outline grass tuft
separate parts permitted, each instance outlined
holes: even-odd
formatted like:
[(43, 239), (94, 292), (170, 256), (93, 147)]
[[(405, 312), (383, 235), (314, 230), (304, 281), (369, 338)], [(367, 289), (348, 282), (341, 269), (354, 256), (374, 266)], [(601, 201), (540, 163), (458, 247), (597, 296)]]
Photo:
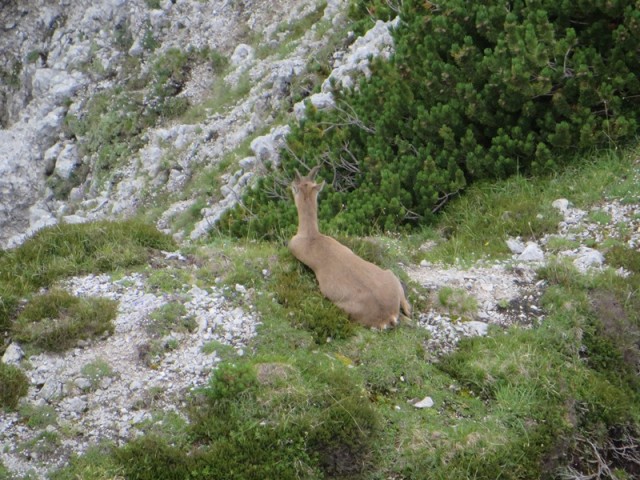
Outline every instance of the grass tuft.
[(53, 290), (45, 294), (35, 296), (20, 313), (12, 328), (14, 338), (20, 342), (39, 350), (58, 352), (63, 351), (76, 345), (78, 340), (96, 337), (106, 333), (113, 333), (114, 328), (113, 321), (116, 315), (117, 302), (103, 298), (79, 298), (61, 290)]
[(0, 362), (0, 407), (14, 409), (17, 407), (19, 399), (27, 393), (28, 389), (29, 381), (25, 374), (19, 368)]
[(0, 333), (9, 331), (10, 321), (16, 314), (20, 298), (35, 292), (42, 287), (47, 287), (59, 279), (75, 275), (113, 271), (146, 263), (153, 250), (175, 250), (176, 244), (170, 237), (158, 231), (154, 226), (135, 220), (129, 220), (118, 222), (104, 221), (77, 225), (63, 224), (43, 229), (16, 249), (0, 252)]

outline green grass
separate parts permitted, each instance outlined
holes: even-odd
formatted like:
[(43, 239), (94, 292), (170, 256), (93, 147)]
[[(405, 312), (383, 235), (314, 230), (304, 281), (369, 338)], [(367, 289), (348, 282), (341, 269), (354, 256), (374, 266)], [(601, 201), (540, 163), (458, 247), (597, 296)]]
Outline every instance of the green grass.
[(0, 362), (0, 408), (6, 408), (15, 409), (20, 398), (26, 394), (28, 389), (29, 381), (25, 374), (17, 367)]
[(109, 363), (103, 359), (98, 358), (83, 366), (81, 370), (81, 374), (88, 379), (91, 384), (91, 389), (93, 390), (97, 389), (100, 384), (101, 380), (107, 377), (113, 377), (115, 373)]
[[(116, 308), (115, 302), (98, 298), (81, 299), (55, 289), (43, 294), (35, 295), (39, 289), (49, 287), (60, 279), (75, 275), (113, 271), (147, 263), (154, 250), (174, 250), (176, 246), (171, 238), (157, 231), (154, 227), (136, 220), (118, 222), (100, 222), (78, 225), (60, 225), (43, 229), (16, 249), (0, 252), (0, 333), (5, 337), (0, 349), (1, 354), (13, 338), (33, 350), (61, 351), (76, 344), (79, 339), (87, 339), (112, 332)], [(10, 366), (0, 365), (3, 378), (0, 395), (2, 405), (14, 408), (18, 399), (26, 393), (28, 382), (20, 370)], [(23, 298), (32, 298), (20, 312)]]
[(231, 86), (225, 82), (222, 76), (217, 77), (213, 84), (207, 97), (202, 103), (192, 106), (188, 109), (180, 116), (180, 120), (184, 123), (189, 124), (195, 124), (200, 123), (209, 116), (226, 111), (247, 95), (252, 87), (251, 81), (248, 72), (241, 74), (236, 84)]
[[(76, 458), (53, 478), (220, 478), (344, 478), (368, 480), (397, 479), (529, 479), (595, 475), (599, 459), (607, 459), (617, 478), (633, 478), (635, 464), (619, 454), (620, 445), (634, 456), (640, 448), (640, 383), (636, 374), (640, 359), (640, 256), (621, 242), (607, 243), (605, 254), (611, 269), (588, 275), (580, 274), (568, 260), (549, 261), (538, 273), (547, 286), (542, 299), (546, 319), (531, 328), (490, 328), (488, 336), (461, 341), (455, 353), (437, 357), (428, 349), (429, 332), (408, 325), (386, 332), (375, 332), (355, 325), (320, 295), (314, 276), (279, 243), (211, 238), (207, 245), (191, 248), (199, 269), (194, 275), (201, 283), (216, 280), (227, 290), (228, 300), (245, 305), (248, 299), (234, 290), (237, 283), (251, 290), (251, 303), (261, 315), (261, 329), (243, 356), (222, 353), (224, 359), (207, 386), (188, 398), (188, 422), (170, 421), (165, 428), (149, 426), (145, 434), (122, 447), (105, 447)], [(505, 234), (536, 238), (554, 231), (559, 218), (549, 205), (557, 198), (567, 197), (578, 207), (588, 209), (600, 201), (600, 192), (632, 198), (640, 187), (625, 182), (634, 170), (632, 155), (607, 156), (547, 179), (517, 179), (470, 189), (469, 198), (452, 203), (437, 228), (405, 238), (341, 239), (358, 253), (386, 268), (397, 269), (398, 263), (426, 258), (437, 262), (472, 261), (481, 258), (507, 258), (510, 254), (503, 251)], [(473, 299), (451, 288), (434, 293), (432, 306), (414, 300), (417, 311), (436, 306), (463, 316), (475, 312)], [(550, 240), (549, 249), (556, 252), (576, 245), (558, 238)], [(418, 409), (411, 404), (428, 396), (435, 402), (432, 408)], [(426, 252), (419, 248), (423, 243), (435, 240), (436, 246)], [(631, 274), (625, 278), (616, 275), (613, 269), (623, 267)], [(219, 350), (216, 343), (205, 346), (203, 355)], [(173, 311), (167, 319), (181, 316)]]
[(87, 273), (106, 272), (141, 264), (146, 262), (152, 249), (160, 250), (174, 250), (177, 246), (171, 238), (161, 233), (153, 226), (134, 220), (117, 222), (102, 221), (93, 223), (72, 225), (68, 224), (50, 227), (43, 229), (16, 249), (3, 253), (0, 257), (0, 283), (6, 285), (10, 284), (13, 290), (19, 294), (50, 285), (54, 281), (60, 278)]
[(182, 303), (174, 301), (166, 304), (156, 310), (150, 314), (146, 329), (149, 334), (157, 338), (165, 336), (172, 332), (182, 332), (180, 333), (193, 332), (197, 327), (196, 320), (191, 316), (186, 315), (187, 311)]
[[(586, 209), (600, 202), (603, 196), (638, 201), (640, 195), (634, 163), (639, 148), (635, 147), (627, 150), (594, 152), (590, 157), (569, 168), (549, 177), (526, 178), (518, 176), (504, 181), (493, 183), (479, 183), (472, 186), (461, 196), (449, 203), (436, 227), (440, 232), (440, 238), (433, 249), (415, 254), (414, 261), (426, 260), (436, 262), (469, 264), (480, 259), (507, 259), (511, 254), (505, 242), (506, 238), (519, 236), (526, 240), (538, 240), (546, 234), (554, 233), (562, 216), (551, 204), (555, 199), (567, 198), (578, 208)], [(417, 239), (433, 237), (433, 230), (427, 227), (424, 232), (411, 235)], [(593, 213), (595, 221), (604, 221), (606, 216)]]
[(69, 276), (112, 271), (146, 263), (153, 250), (174, 250), (177, 246), (171, 238), (161, 233), (154, 227), (136, 220), (129, 220), (118, 222), (110, 222), (104, 221), (86, 224), (72, 225), (59, 225), (43, 229), (16, 249), (0, 252), (0, 330), (8, 330), (9, 319), (13, 316), (18, 305), (18, 299), (44, 287), (48, 287), (55, 281)]
[(23, 421), (31, 428), (42, 429), (50, 425), (57, 425), (57, 415), (54, 407), (50, 405), (46, 405), (38, 406), (30, 403), (26, 403), (19, 408), (19, 413)]
[(61, 352), (76, 345), (78, 340), (91, 338), (113, 333), (114, 329), (113, 321), (116, 315), (117, 302), (103, 298), (80, 298), (72, 295), (62, 290), (52, 290), (45, 294), (34, 296), (17, 317), (12, 327), (12, 337), (17, 341), (37, 351), (43, 351)]
[(477, 300), (466, 292), (465, 290), (445, 286), (439, 289), (437, 296), (440, 306), (448, 313), (449, 317), (455, 320), (468, 320), (473, 318), (477, 312), (478, 308)]

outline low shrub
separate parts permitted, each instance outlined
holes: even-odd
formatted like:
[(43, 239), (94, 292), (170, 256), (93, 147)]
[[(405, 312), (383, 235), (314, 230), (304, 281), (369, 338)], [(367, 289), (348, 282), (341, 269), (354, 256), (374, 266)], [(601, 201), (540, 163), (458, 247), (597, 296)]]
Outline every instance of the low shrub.
[(17, 367), (0, 362), (0, 407), (14, 409), (17, 407), (19, 399), (23, 396), (27, 394), (29, 382), (25, 374)]
[(471, 183), (480, 180), (555, 171), (582, 152), (634, 139), (640, 117), (640, 59), (635, 48), (640, 34), (640, 11), (628, 2), (512, 2), (507, 9), (501, 1), (467, 3), (463, 0), (448, 0), (441, 3), (404, 1), (394, 9), (389, 2), (354, 2), (353, 14), (389, 17), (400, 14), (400, 24), (394, 32), (395, 54), (389, 62), (373, 61), (373, 74), (353, 92), (336, 93), (336, 109), (319, 113), (308, 107), (306, 118), (293, 127), (279, 168), (259, 181), (256, 188), (248, 192), (241, 206), (229, 212), (220, 226), (234, 234), (276, 237), (295, 223), (295, 208), (288, 198), (287, 186), (296, 168), (325, 164), (321, 176), (328, 182), (319, 206), (319, 218), (333, 229), (354, 234), (405, 229), (432, 221), (435, 213)]

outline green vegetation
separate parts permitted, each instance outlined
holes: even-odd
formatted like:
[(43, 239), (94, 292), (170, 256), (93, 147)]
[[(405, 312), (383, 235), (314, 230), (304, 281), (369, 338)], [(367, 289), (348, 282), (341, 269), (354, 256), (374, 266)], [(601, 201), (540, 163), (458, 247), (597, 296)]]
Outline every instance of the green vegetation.
[(12, 327), (12, 337), (21, 343), (39, 350), (59, 352), (75, 346), (80, 339), (87, 339), (107, 333), (113, 333), (114, 327), (112, 322), (116, 315), (117, 302), (103, 298), (80, 298), (70, 294), (63, 290), (51, 290), (45, 294), (34, 296), (29, 303), (19, 314)]
[[(114, 331), (112, 321), (115, 316), (116, 302), (99, 298), (77, 298), (63, 291), (54, 289), (44, 294), (35, 295), (40, 288), (49, 287), (56, 281), (69, 276), (112, 271), (146, 263), (153, 250), (175, 250), (175, 244), (171, 238), (159, 232), (152, 226), (136, 220), (117, 222), (99, 222), (75, 225), (59, 225), (43, 229), (19, 247), (9, 251), (0, 251), (0, 333), (3, 339), (1, 354), (13, 338), (34, 350), (61, 351), (76, 344), (79, 339), (86, 339)], [(0, 364), (2, 378), (2, 404), (14, 407), (18, 398), (26, 393), (28, 381), (19, 369)], [(20, 299), (26, 297), (31, 299), (19, 313)]]
[[(66, 118), (66, 123), (69, 134), (78, 138), (82, 156), (97, 155), (96, 167), (98, 176), (106, 176), (122, 161), (144, 145), (143, 133), (150, 127), (162, 121), (180, 116), (189, 110), (190, 106), (187, 98), (179, 96), (190, 76), (192, 68), (197, 64), (208, 63), (219, 69), (227, 60), (218, 53), (208, 48), (184, 51), (173, 48), (156, 57), (148, 73), (142, 74), (138, 60), (126, 55), (123, 67), (130, 71), (130, 78), (125, 87), (119, 86), (99, 93), (91, 97), (83, 114), (77, 115), (69, 114)], [(61, 198), (68, 194), (69, 188), (60, 192)], [(74, 183), (80, 184), (85, 179), (80, 176)], [(152, 38), (148, 38), (149, 49), (153, 43)]]
[(169, 268), (165, 268), (160, 270), (152, 270), (147, 277), (146, 284), (147, 288), (153, 291), (157, 290), (171, 293), (181, 291), (190, 281), (189, 274), (183, 270)]
[(97, 389), (102, 379), (108, 377), (114, 376), (114, 372), (108, 362), (98, 357), (97, 359), (83, 366), (81, 370), (82, 375), (86, 377), (90, 382), (93, 390)]
[[(304, 17), (299, 18), (294, 21), (283, 22), (278, 25), (275, 31), (270, 39), (264, 40), (257, 46), (257, 54), (258, 58), (266, 58), (267, 56), (274, 55), (280, 58), (284, 57), (298, 45), (297, 41), (302, 37), (313, 27), (318, 27), (323, 16), (326, 6), (326, 2), (318, 2), (316, 8)], [(273, 42), (277, 42), (278, 47), (274, 53)], [(330, 24), (327, 20), (325, 23)]]
[[(516, 176), (501, 182), (478, 182), (467, 189), (465, 194), (453, 200), (439, 218), (434, 248), (415, 255), (414, 262), (422, 260), (469, 263), (483, 258), (506, 259), (511, 254), (504, 240), (509, 237), (521, 236), (523, 240), (535, 240), (554, 233), (561, 218), (559, 211), (552, 207), (552, 201), (570, 194), (571, 201), (578, 208), (588, 209), (592, 205), (600, 201), (603, 195), (612, 197), (633, 195), (634, 187), (620, 188), (620, 178), (633, 177), (633, 163), (637, 148), (616, 152), (605, 151), (595, 152), (585, 158), (578, 159), (570, 166), (554, 174), (528, 178)], [(559, 249), (568, 240), (559, 239), (551, 241), (550, 250)], [(427, 228), (415, 237), (432, 236), (433, 229)]]
[(59, 225), (43, 229), (16, 249), (0, 252), (0, 332), (7, 335), (19, 304), (19, 299), (34, 293), (40, 288), (49, 286), (59, 279), (75, 275), (112, 271), (146, 263), (153, 250), (175, 250), (175, 244), (172, 239), (159, 232), (152, 226), (136, 220), (129, 220), (120, 222), (97, 222), (89, 224), (71, 225)]
[(27, 393), (29, 382), (27, 377), (19, 368), (0, 362), (0, 408), (16, 408), (19, 399)]
[[(440, 355), (430, 350), (429, 333), (409, 320), (391, 331), (375, 332), (353, 324), (319, 293), (314, 276), (282, 246), (296, 227), (296, 211), (284, 192), (287, 182), (273, 174), (246, 197), (243, 210), (232, 211), (220, 230), (245, 237), (241, 240), (212, 235), (207, 244), (189, 246), (197, 269), (193, 275), (170, 269), (150, 273), (148, 288), (176, 294), (176, 299), (149, 316), (148, 329), (155, 340), (138, 352), (150, 368), (173, 344), (160, 338), (175, 330), (192, 331), (193, 320), (186, 317), (180, 293), (186, 282), (218, 283), (228, 301), (257, 309), (261, 322), (259, 333), (241, 355), (212, 341), (202, 352), (224, 357), (206, 386), (185, 396), (186, 408), (180, 414), (158, 413), (128, 445), (98, 445), (50, 476), (54, 479), (151, 479), (246, 478), (383, 480), (392, 479), (491, 480), (497, 479), (572, 478), (636, 478), (640, 461), (640, 253), (626, 245), (629, 232), (619, 225), (619, 238), (590, 242), (606, 254), (608, 269), (583, 275), (566, 259), (551, 259), (537, 273), (547, 287), (542, 298), (544, 320), (532, 326), (491, 327), (486, 337), (463, 340), (452, 354)], [(353, 15), (387, 18), (401, 2), (403, 22), (396, 33), (397, 55), (389, 65), (375, 64), (372, 80), (361, 83), (359, 95), (343, 95), (335, 112), (312, 112), (293, 132), (290, 151), (283, 154), (284, 177), (290, 176), (301, 160), (311, 165), (322, 158), (327, 188), (320, 200), (321, 229), (340, 234), (423, 227), (400, 237), (341, 239), (364, 258), (396, 271), (400, 262), (464, 263), (510, 257), (503, 240), (512, 235), (537, 240), (556, 231), (560, 216), (550, 203), (561, 196), (589, 211), (604, 196), (638, 204), (637, 149), (597, 150), (633, 138), (636, 122), (638, 13), (623, 3), (514, 2), (509, 9), (497, 3), (352, 1)], [(138, 222), (48, 228), (16, 250), (0, 253), (0, 321), (9, 336), (25, 314), (30, 328), (57, 313), (29, 315), (57, 305), (55, 289), (41, 307), (37, 290), (71, 274), (128, 269), (147, 262), (150, 248), (173, 249), (173, 241)], [(474, 298), (449, 287), (430, 294), (409, 285), (415, 315), (435, 307), (465, 321), (478, 310)], [(157, 97), (175, 97), (174, 86), (187, 78), (190, 61), (176, 50), (166, 58), (167, 71), (155, 64), (150, 88)], [(27, 387), (19, 369), (0, 364), (2, 405), (14, 409)], [(97, 381), (111, 372), (107, 363), (85, 365), (83, 374)], [(58, 434), (43, 433), (38, 441), (45, 456), (61, 441)], [(47, 425), (51, 411), (23, 411), (24, 421)], [(550, 255), (576, 244), (558, 237), (548, 243)], [(146, 407), (156, 405), (163, 392), (155, 388), (139, 401)], [(590, 219), (600, 225), (610, 221), (609, 215), (593, 209)], [(431, 409), (413, 406), (428, 395), (435, 402)], [(197, 206), (179, 221), (195, 222)], [(32, 299), (18, 316), (19, 299)], [(216, 187), (193, 184), (200, 193)]]
[(439, 304), (446, 310), (450, 318), (456, 320), (470, 320), (477, 312), (477, 300), (471, 296), (464, 290), (445, 286), (440, 289), (437, 294)]
[[(640, 255), (620, 241), (603, 248), (611, 268), (597, 274), (581, 275), (566, 261), (549, 262), (539, 273), (548, 286), (542, 300), (546, 314), (543, 323), (533, 327), (491, 328), (488, 336), (463, 341), (454, 353), (436, 358), (428, 348), (429, 333), (409, 322), (389, 332), (374, 332), (352, 324), (319, 294), (313, 275), (276, 242), (236, 241), (221, 236), (192, 250), (200, 269), (194, 276), (227, 286), (228, 301), (247, 302), (234, 288), (238, 283), (253, 291), (251, 301), (261, 315), (261, 331), (241, 358), (228, 349), (207, 387), (188, 398), (189, 423), (171, 422), (174, 427), (150, 429), (126, 446), (105, 448), (92, 464), (79, 456), (58, 478), (81, 477), (97, 464), (105, 468), (102, 479), (120, 475), (129, 478), (347, 478), (522, 479), (593, 475), (603, 458), (618, 478), (633, 478), (640, 441), (640, 385), (636, 374), (640, 359), (640, 276)], [(426, 257), (433, 262), (456, 262), (448, 244), (477, 251), (459, 252), (466, 261), (484, 257), (518, 225), (532, 224), (532, 239), (553, 230), (551, 220), (535, 218), (543, 211), (557, 223), (558, 219), (546, 206), (568, 191), (570, 201), (584, 210), (599, 202), (602, 195), (635, 198), (639, 187), (626, 182), (637, 171), (635, 150), (616, 155), (603, 152), (561, 173), (524, 182), (522, 178), (474, 185), (464, 196), (449, 205), (437, 228), (405, 237), (373, 239), (341, 239), (360, 254), (387, 268)], [(417, 314), (427, 308), (442, 308), (466, 318), (476, 311), (473, 299), (449, 288), (433, 294), (430, 307), (417, 298), (426, 293), (414, 289), (409, 293)], [(434, 402), (433, 408), (418, 409), (411, 404), (430, 395)], [(624, 279), (612, 270), (623, 266), (631, 274)], [(418, 247), (427, 240), (435, 245), (425, 253)], [(215, 342), (204, 349), (209, 352), (220, 350)], [(490, 257), (507, 258), (498, 249)], [(180, 311), (165, 317), (178, 319)], [(493, 221), (480, 220), (488, 214)]]
[(13, 89), (18, 89), (20, 86), (20, 77), (23, 67), (22, 63), (18, 60), (14, 59), (10, 67), (6, 70), (0, 67), (0, 79), (2, 83)]
[(323, 343), (336, 339), (346, 338), (354, 334), (356, 328), (342, 311), (318, 293), (317, 283), (313, 272), (299, 262), (288, 252), (280, 254), (281, 263), (274, 272), (273, 285), (276, 301), (283, 305), (294, 324), (313, 333), (314, 339), (317, 343)]
[[(434, 214), (470, 184), (478, 181), (553, 172), (577, 157), (575, 152), (587, 152), (596, 147), (613, 147), (635, 138), (640, 108), (640, 60), (634, 52), (636, 40), (640, 35), (640, 11), (627, 2), (592, 3), (552, 2), (513, 2), (508, 9), (499, 1), (469, 3), (462, 0), (451, 0), (441, 3), (406, 1), (399, 6), (401, 22), (395, 33), (395, 54), (390, 62), (374, 62), (372, 78), (361, 83), (357, 92), (337, 94), (337, 108), (328, 112), (315, 112), (309, 107), (306, 119), (294, 126), (289, 139), (290, 150), (282, 154), (282, 169), (266, 177), (244, 198), (244, 206), (228, 214), (225, 227), (234, 234), (274, 237), (294, 223), (295, 210), (287, 198), (286, 185), (296, 169), (304, 165), (327, 164), (322, 174), (329, 184), (318, 214), (334, 229), (353, 234), (400, 230), (433, 222)], [(387, 2), (353, 1), (352, 12), (355, 18), (396, 16)]]
[(247, 95), (252, 86), (251, 79), (246, 71), (238, 79), (237, 83), (231, 86), (225, 82), (222, 78), (218, 78), (213, 84), (207, 99), (202, 103), (194, 106), (185, 111), (181, 118), (186, 123), (196, 123), (200, 122), (210, 115), (217, 113), (221, 113), (232, 106)]
[(155, 337), (161, 337), (172, 332), (193, 332), (197, 326), (195, 319), (191, 316), (186, 315), (186, 309), (182, 303), (178, 302), (171, 302), (164, 305), (151, 313), (147, 329), (150, 334)]
[(33, 404), (26, 403), (19, 408), (19, 413), (23, 420), (25, 421), (26, 425), (32, 428), (45, 428), (50, 425), (55, 425), (57, 422), (57, 415), (54, 407), (50, 405), (37, 406)]

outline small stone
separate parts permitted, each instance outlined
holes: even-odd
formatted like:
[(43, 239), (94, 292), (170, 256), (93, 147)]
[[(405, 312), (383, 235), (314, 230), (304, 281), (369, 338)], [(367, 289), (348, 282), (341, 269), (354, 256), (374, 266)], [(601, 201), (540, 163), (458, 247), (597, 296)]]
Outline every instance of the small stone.
[(488, 329), (488, 324), (484, 322), (476, 321), (470, 321), (463, 324), (463, 328), (466, 333), (472, 336), (483, 336), (487, 335)]
[(430, 408), (434, 406), (434, 402), (432, 398), (428, 396), (423, 399), (413, 404), (414, 407), (422, 409), (426, 408)]
[(88, 379), (84, 377), (79, 377), (74, 380), (74, 385), (81, 390), (89, 390), (92, 386), (92, 382)]
[(246, 44), (239, 44), (235, 49), (230, 59), (231, 64), (235, 66), (239, 65), (247, 61), (252, 61), (254, 54), (254, 49), (250, 46)]
[(589, 268), (594, 268), (601, 267), (605, 260), (604, 256), (597, 250), (586, 247), (581, 247), (573, 263), (580, 271), (585, 271)]
[(256, 164), (256, 157), (254, 156), (249, 156), (239, 161), (239, 166), (244, 170), (250, 170), (254, 168)]
[(562, 198), (556, 200), (552, 202), (552, 206), (557, 209), (563, 214), (567, 212), (569, 208), (570, 202), (566, 199)]
[(517, 260), (522, 261), (540, 261), (544, 260), (544, 254), (542, 250), (539, 245), (533, 242), (529, 242), (526, 246), (522, 253), (517, 257)]
[(7, 348), (2, 358), (2, 363), (16, 365), (21, 361), (24, 356), (24, 353), (20, 346), (17, 343), (13, 342)]
[(38, 394), (40, 397), (48, 402), (53, 400), (62, 396), (62, 383), (55, 378), (48, 378), (45, 382)]
[(525, 245), (518, 239), (511, 238), (506, 241), (508, 247), (513, 254), (522, 254), (525, 249)]
[(74, 397), (67, 400), (63, 403), (67, 410), (74, 413), (81, 413), (85, 412), (88, 408), (87, 402), (79, 397)]

